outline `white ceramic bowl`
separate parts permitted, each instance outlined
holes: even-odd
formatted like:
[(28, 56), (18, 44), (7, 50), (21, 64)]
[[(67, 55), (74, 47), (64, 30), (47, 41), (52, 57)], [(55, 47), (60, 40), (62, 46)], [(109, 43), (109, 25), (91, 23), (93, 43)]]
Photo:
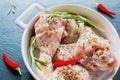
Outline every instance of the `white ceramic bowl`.
[[(29, 55), (28, 51), (29, 47), (29, 43), (30, 39), (33, 34), (33, 29), (34, 31), (33, 26), (34, 24), (38, 18), (38, 15), (39, 17), (41, 11), (47, 10), (62, 10), (66, 11), (66, 10), (77, 13), (90, 19), (96, 23), (103, 29), (104, 29), (105, 32), (104, 33), (98, 32), (101, 36), (101, 34), (103, 35), (110, 40), (112, 48), (115, 52), (113, 53), (115, 54), (118, 61), (120, 61), (120, 57), (119, 59), (120, 53), (119, 55), (120, 51), (120, 47), (117, 45), (120, 45), (119, 37), (113, 25), (103, 16), (97, 12), (87, 7), (79, 5), (67, 4), (59, 5), (48, 8), (45, 9), (45, 8), (35, 3), (29, 7), (24, 13), (17, 18), (15, 22), (16, 22), (17, 25), (24, 29), (25, 29), (23, 34), (21, 47), (22, 52), (22, 56), (25, 64), (28, 70), (31, 74), (36, 80), (40, 80), (38, 76), (35, 67), (31, 68), (29, 64)], [(92, 80), (107, 80), (105, 79), (109, 78), (109, 80), (112, 80), (113, 76), (114, 76), (118, 69), (119, 65), (118, 65), (115, 71), (108, 71), (102, 72), (98, 72), (99, 77), (94, 76), (94, 79)], [(33, 17), (28, 24), (26, 24), (23, 22), (26, 17), (32, 12), (34, 11), (32, 10), (35, 10), (36, 9), (40, 10), (40, 12)]]

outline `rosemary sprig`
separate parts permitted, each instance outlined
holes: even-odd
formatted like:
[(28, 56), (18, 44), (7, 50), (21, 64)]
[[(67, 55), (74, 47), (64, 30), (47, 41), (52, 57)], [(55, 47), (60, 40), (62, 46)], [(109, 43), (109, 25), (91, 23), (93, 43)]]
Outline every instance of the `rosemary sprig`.
[(34, 35), (31, 39), (30, 49), (29, 53), (30, 51), (30, 65), (31, 67), (34, 62), (35, 64), (38, 68), (38, 69), (42, 70), (38, 64), (36, 63), (42, 64), (40, 65), (46, 66), (50, 63), (46, 62), (45, 62), (35, 57), (34, 58), (34, 54), (35, 42), (36, 39)]
[(31, 67), (34, 62), (35, 62), (33, 53), (34, 53), (35, 40), (35, 36), (34, 36), (30, 39), (32, 39), (32, 43), (31, 41), (29, 52), (30, 52), (30, 65)]
[(58, 11), (47, 11), (46, 13), (51, 15), (55, 14), (53, 15), (62, 15), (60, 16), (64, 19), (72, 19), (79, 20), (97, 29), (98, 30), (102, 31), (103, 32), (105, 31), (97, 25), (97, 24), (90, 20), (86, 18), (75, 13), (70, 12)]
[(51, 15), (47, 18), (49, 18), (49, 24), (51, 24), (54, 20), (54, 16), (56, 15)]
[(46, 66), (50, 63), (46, 62), (45, 62), (35, 57), (34, 56), (35, 62), (35, 64), (37, 68), (41, 71), (42, 71), (42, 70), (40, 66), (41, 65), (36, 64), (38, 63), (44, 66)]
[(11, 3), (10, 6), (9, 11), (8, 9), (7, 15), (9, 15), (11, 13), (15, 14), (16, 5), (13, 3)]
[(47, 18), (49, 18), (49, 22), (50, 24), (54, 21), (54, 17), (62, 14), (64, 15), (68, 15), (68, 13), (71, 14), (76, 14), (71, 12), (58, 11), (44, 11), (48, 14), (49, 14), (51, 15)]
[(42, 69), (40, 67), (37, 63), (36, 61), (35, 64), (40, 71), (42, 71)]
[(63, 19), (73, 19), (83, 21), (84, 23), (89, 25), (97, 29), (98, 30), (102, 31), (103, 32), (105, 31), (97, 25), (97, 24), (86, 18), (79, 15), (69, 15), (67, 16), (63, 16)]
[(70, 15), (75, 15), (77, 14), (69, 11), (68, 12), (62, 11), (44, 11), (48, 14), (52, 14), (57, 15), (61, 15), (61, 14), (65, 15), (72, 14)]
[(46, 62), (45, 62), (35, 57), (34, 56), (35, 62), (37, 62), (41, 64), (41, 65), (46, 66), (50, 63)]

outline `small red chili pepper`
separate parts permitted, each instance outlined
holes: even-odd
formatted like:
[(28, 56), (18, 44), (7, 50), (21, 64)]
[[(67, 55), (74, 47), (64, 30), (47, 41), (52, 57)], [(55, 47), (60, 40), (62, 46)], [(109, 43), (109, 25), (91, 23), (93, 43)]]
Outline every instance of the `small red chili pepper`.
[(5, 53), (3, 53), (2, 56), (5, 62), (11, 69), (16, 70), (18, 71), (21, 76), (22, 74), (20, 69), (20, 65), (19, 64), (14, 62), (9, 59)]
[(94, 2), (97, 6), (98, 9), (105, 13), (109, 15), (116, 15), (116, 13), (109, 10), (102, 4)]
[(63, 61), (58, 61), (54, 62), (53, 66), (54, 64), (54, 67), (58, 67), (67, 65), (76, 63), (77, 61), (78, 63), (78, 59), (73, 59), (69, 60)]

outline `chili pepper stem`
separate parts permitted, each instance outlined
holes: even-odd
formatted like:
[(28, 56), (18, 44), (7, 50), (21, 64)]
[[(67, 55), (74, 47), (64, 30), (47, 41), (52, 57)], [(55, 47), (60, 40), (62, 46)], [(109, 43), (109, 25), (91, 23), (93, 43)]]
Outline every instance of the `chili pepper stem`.
[(20, 75), (22, 75), (20, 67), (17, 67), (16, 69)]
[(93, 2), (93, 4), (95, 4), (97, 6), (100, 4), (96, 2)]

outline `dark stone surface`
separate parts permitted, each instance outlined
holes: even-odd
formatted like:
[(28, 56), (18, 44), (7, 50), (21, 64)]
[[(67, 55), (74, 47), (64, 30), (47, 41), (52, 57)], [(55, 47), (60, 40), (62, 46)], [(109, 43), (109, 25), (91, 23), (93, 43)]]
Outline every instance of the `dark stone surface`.
[[(35, 2), (45, 7), (45, 8), (59, 4), (78, 4), (82, 5), (87, 6), (94, 9), (95, 10), (97, 10), (95, 6), (94, 4), (93, 6), (93, 2), (98, 1), (106, 6), (111, 10), (116, 12), (118, 14), (114, 17), (111, 17), (100, 12), (104, 16), (114, 25), (116, 29), (120, 36), (120, 0), (0, 0), (0, 80), (34, 80), (32, 76), (29, 73), (24, 64), (21, 54), (21, 42), (23, 31), (22, 29), (15, 25), (15, 21), (18, 16), (33, 3)], [(1, 53), (6, 52), (10, 59), (11, 59), (16, 62), (20, 63), (22, 72), (22, 76), (20, 76), (15, 72), (8, 68), (3, 61), (1, 54)], [(13, 2), (16, 6), (16, 14), (13, 14), (7, 15), (7, 12), (9, 8), (11, 2)], [(120, 80), (120, 68), (119, 70), (113, 80)]]

